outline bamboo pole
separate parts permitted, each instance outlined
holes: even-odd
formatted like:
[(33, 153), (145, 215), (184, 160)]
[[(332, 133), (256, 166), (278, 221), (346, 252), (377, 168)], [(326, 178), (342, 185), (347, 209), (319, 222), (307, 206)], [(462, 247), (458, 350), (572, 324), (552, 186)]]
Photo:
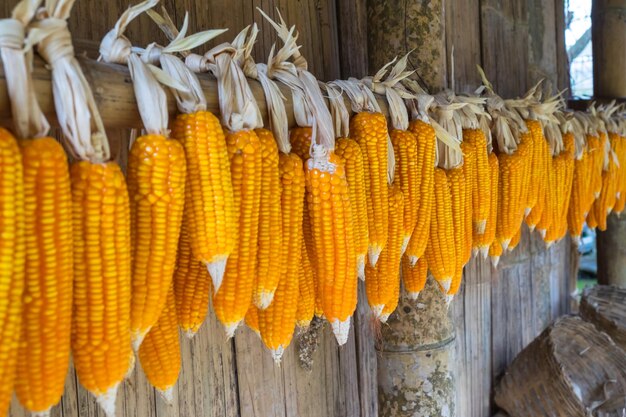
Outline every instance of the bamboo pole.
[[(138, 111), (130, 75), (126, 66), (103, 63), (84, 57), (77, 58), (92, 89), (105, 126), (109, 129), (124, 128), (141, 128), (142, 124)], [(44, 113), (52, 124), (56, 123), (50, 71), (46, 68), (42, 60), (36, 56), (32, 75), (39, 103)], [(216, 80), (209, 74), (197, 74), (207, 99), (207, 110), (217, 114), (219, 110)], [(0, 124), (11, 127), (11, 110), (4, 71), (0, 61)], [(259, 82), (255, 80), (249, 80), (251, 88), (266, 123), (267, 123), (267, 109), (263, 90)], [(290, 89), (279, 83), (283, 95), (287, 98), (285, 104), (290, 128), (295, 126)], [(174, 96), (167, 89), (168, 110), (171, 117), (177, 113)], [(384, 97), (378, 96), (377, 99), (384, 114), (388, 115), (387, 105)]]
[[(456, 413), (456, 371), (454, 329), (448, 308), (442, 294), (431, 276), (417, 301), (410, 300), (403, 294), (397, 309), (382, 328), (382, 340), (378, 349), (378, 376), (379, 410), (381, 417), (437, 416), (454, 417)], [(396, 0), (385, 2), (368, 1), (368, 36), (370, 72), (374, 72), (385, 63), (414, 49), (421, 79), (433, 92), (446, 86), (446, 62), (444, 28), (444, 0), (419, 0), (406, 3)]]
[[(602, 98), (626, 98), (626, 0), (597, 0), (593, 2), (592, 15), (592, 30), (594, 74), (594, 96)], [(626, 287), (626, 217), (618, 218), (614, 215), (610, 215), (608, 222), (608, 229), (604, 232), (598, 232), (597, 237), (598, 281), (602, 284), (610, 284)]]

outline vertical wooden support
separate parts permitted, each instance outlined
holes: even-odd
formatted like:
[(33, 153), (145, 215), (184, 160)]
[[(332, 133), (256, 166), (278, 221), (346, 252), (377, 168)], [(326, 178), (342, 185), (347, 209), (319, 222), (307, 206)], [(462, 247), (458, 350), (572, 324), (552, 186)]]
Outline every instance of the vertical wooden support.
[[(403, 296), (396, 311), (382, 328), (382, 341), (378, 349), (378, 376), (379, 412), (382, 417), (427, 416), (442, 416), (451, 417), (455, 415), (455, 369), (454, 330), (448, 309), (437, 285), (431, 279), (417, 301), (409, 301)], [(447, 86), (444, 0), (416, 0), (409, 2), (391, 0), (384, 2), (368, 0), (368, 40), (369, 70), (371, 74), (395, 57), (414, 50), (410, 60), (424, 84), (433, 92)]]
[[(597, 0), (593, 2), (592, 15), (592, 31), (594, 74), (594, 96), (604, 98), (622, 98), (626, 97), (626, 43), (626, 0)], [(619, 219), (613, 214), (609, 219), (607, 231), (598, 233), (597, 238), (598, 260), (598, 278), (600, 283), (607, 284), (613, 284), (626, 287), (626, 218)]]

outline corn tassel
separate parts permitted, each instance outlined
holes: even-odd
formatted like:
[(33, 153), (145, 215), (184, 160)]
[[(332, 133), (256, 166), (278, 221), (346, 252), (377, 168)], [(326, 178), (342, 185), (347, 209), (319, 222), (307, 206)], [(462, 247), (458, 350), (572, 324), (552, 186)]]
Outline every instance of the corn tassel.
[[(301, 276), (302, 236), (302, 217), (304, 193), (304, 176), (301, 159), (296, 154), (280, 154), (280, 173), (282, 224), (282, 247), (280, 251), (280, 257), (285, 260), (281, 269), (277, 288), (273, 303), (267, 309), (258, 311), (258, 319), (261, 336), (264, 343), (270, 350), (275, 361), (280, 362), (283, 352), (290, 344), (298, 317), (297, 313), (299, 305), (298, 300)], [(308, 311), (313, 312), (312, 308)]]
[[(455, 266), (451, 284), (449, 288), (443, 287), (447, 295), (454, 295), (459, 287), (463, 272), (463, 268), (466, 262), (467, 231), (466, 224), (468, 219), (466, 213), (471, 205), (467, 205), (467, 185), (464, 167), (457, 167), (446, 171), (451, 196), (452, 214), (452, 219), (454, 231), (454, 236)], [(471, 171), (467, 172), (471, 175)]]
[(493, 152), (489, 154), (488, 159), (490, 179), (490, 203), (488, 219), (487, 220), (484, 234), (474, 234), (474, 240), (476, 243), (477, 248), (481, 253), (484, 259), (488, 258), (490, 248), (495, 240), (496, 230), (496, 224), (498, 216), (499, 175), (498, 156)]
[(418, 259), (424, 255), (429, 238), (431, 221), (431, 217), (433, 212), (434, 196), (434, 180), (436, 148), (436, 137), (435, 132), (432, 126), (420, 120), (413, 120), (409, 126), (409, 130), (415, 134), (417, 138), (417, 165), (419, 188), (419, 196), (417, 214), (417, 222), (405, 253), (412, 265), (415, 265)]
[(463, 143), (472, 146), (474, 150), (472, 163), (474, 167), (475, 172), (472, 178), (472, 182), (471, 186), (472, 192), (472, 220), (474, 236), (485, 234), (487, 220), (489, 216), (491, 195), (489, 156), (487, 148), (487, 139), (484, 133), (481, 129), (467, 129), (463, 131)]
[[(24, 271), (25, 250), (24, 243), (24, 191), (22, 159), (19, 148), (15, 139), (7, 130), (0, 128), (0, 213), (0, 228), (2, 235), (0, 242), (0, 394), (0, 415), (6, 415), (8, 410), (15, 379), (22, 318), (22, 296), (25, 278)], [(28, 373), (40, 381), (41, 375), (34, 373)], [(67, 221), (61, 225), (67, 227)], [(36, 277), (25, 277), (29, 280)]]
[(211, 277), (204, 265), (193, 256), (190, 244), (187, 224), (183, 221), (178, 246), (177, 260), (173, 277), (173, 281), (176, 306), (177, 322), (181, 329), (188, 338), (192, 338), (199, 330), (205, 319), (208, 311), (209, 301), (212, 291), (212, 284)]
[(235, 246), (237, 233), (236, 213), (229, 169), (229, 161), (224, 134), (217, 117), (207, 111), (199, 111), (192, 114), (179, 114), (172, 124), (172, 136), (182, 142), (186, 157), (187, 173), (185, 199), (185, 220), (188, 224), (189, 236), (192, 250), (196, 258), (206, 264), (212, 278), (216, 291), (220, 287), (228, 258)]
[(388, 234), (388, 184), (387, 180), (388, 142), (387, 124), (384, 116), (379, 113), (361, 112), (351, 118), (350, 127), (351, 136), (359, 145), (362, 151), (365, 170), (365, 181), (367, 197), (367, 212), (369, 237), (368, 258), (370, 265), (375, 266), (381, 253), (387, 242)]
[(171, 285), (167, 295), (166, 303), (157, 322), (152, 327), (138, 350), (138, 356), (149, 383), (159, 392), (168, 404), (172, 404), (174, 387), (178, 378), (181, 366), (181, 356), (179, 335), (177, 321), (176, 305), (173, 287)]
[(149, 330), (158, 320), (165, 305), (176, 261), (176, 255), (185, 199), (185, 153), (180, 142), (168, 139), (161, 135), (143, 135), (135, 141), (129, 153), (128, 170), (128, 189), (130, 197), (132, 265), (131, 281), (132, 285), (131, 308), (131, 334), (134, 350), (138, 349)]
[(362, 152), (358, 144), (354, 140), (345, 138), (337, 139), (335, 152), (337, 156), (341, 157), (345, 166), (346, 173), (350, 194), (353, 217), (353, 225), (356, 239), (357, 265), (360, 279), (365, 279), (365, 261), (368, 249), (368, 226), (366, 197), (365, 174)]
[(268, 129), (256, 129), (256, 133), (261, 143), (262, 158), (261, 162), (262, 176), (263, 180), (261, 184), (261, 209), (259, 214), (257, 268), (257, 281), (254, 292), (253, 301), (258, 308), (265, 309), (271, 304), (277, 287), (284, 258), (276, 255), (281, 249), (283, 236), (281, 214), (281, 189), (279, 167), (279, 152), (273, 135)]
[(261, 142), (254, 131), (240, 131), (227, 134), (226, 140), (230, 161), (231, 175), (236, 209), (238, 213), (238, 237), (237, 244), (229, 258), (221, 287), (217, 289), (214, 298), (214, 309), (217, 317), (225, 327), (226, 333), (229, 338), (233, 336), (235, 331), (245, 316), (252, 301), (253, 291), (256, 280), (256, 264), (258, 244), (258, 223), (261, 197), (262, 165)]
[[(388, 242), (380, 255), (379, 261), (376, 266), (366, 265), (366, 276), (365, 285), (368, 302), (374, 314), (381, 322), (385, 322), (397, 304), (397, 298), (399, 297), (400, 263), (403, 240), (403, 215), (404, 197), (400, 185), (396, 184), (389, 187), (389, 237)], [(389, 302), (393, 307), (385, 313), (385, 308)]]
[(357, 278), (355, 245), (352, 224), (352, 215), (347, 182), (344, 169), (337, 156), (325, 154), (325, 150), (317, 144), (312, 156), (305, 165), (306, 196), (316, 257), (317, 278), (323, 312), (326, 318), (330, 322), (339, 345), (343, 345), (347, 341), (350, 325), (350, 318), (356, 308), (357, 296)]
[(446, 175), (446, 171), (440, 168), (436, 168), (434, 179), (434, 202), (432, 208), (433, 212), (430, 227), (431, 229), (427, 246), (425, 253), (427, 262), (432, 275), (446, 293), (449, 289), (456, 269), (456, 256), (455, 235), (450, 186)]
[(124, 177), (118, 165), (113, 162), (99, 164), (86, 161), (73, 163), (70, 169), (73, 205), (74, 279), (72, 340), (72, 355), (78, 377), (82, 385), (93, 394), (108, 416), (113, 414), (118, 386), (134, 363), (130, 337), (130, 275), (131, 259), (129, 198)]
[(427, 262), (425, 258), (420, 258), (414, 266), (411, 266), (409, 260), (406, 256), (402, 258), (402, 278), (405, 290), (410, 300), (417, 300), (420, 293), (424, 288), (427, 280), (428, 266)]
[(422, 174), (418, 169), (418, 160), (417, 137), (412, 133), (408, 131), (392, 130), (390, 135), (394, 150), (396, 165), (395, 181), (399, 182), (400, 187), (404, 196), (404, 201), (402, 255), (405, 251), (417, 222), (420, 195), (419, 182), (418, 177)]

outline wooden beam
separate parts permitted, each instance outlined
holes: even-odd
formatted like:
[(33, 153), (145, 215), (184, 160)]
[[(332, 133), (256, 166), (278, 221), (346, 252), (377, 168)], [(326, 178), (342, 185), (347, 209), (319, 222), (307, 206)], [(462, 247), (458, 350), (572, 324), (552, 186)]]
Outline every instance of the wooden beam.
[(607, 97), (626, 98), (626, 73), (624, 69), (626, 65), (626, 18), (626, 0), (595, 0), (592, 7), (592, 34), (594, 85), (594, 95), (600, 97)]
[[(106, 128), (141, 128), (142, 124), (138, 111), (131, 79), (128, 69), (122, 65), (102, 63), (85, 57), (79, 57), (78, 60), (91, 87), (103, 121)], [(36, 57), (32, 74), (39, 103), (44, 113), (53, 125), (57, 124), (52, 91), (51, 74), (41, 59)], [(217, 86), (215, 78), (208, 74), (197, 74), (207, 100), (207, 110), (217, 114), (219, 110)], [(3, 65), (0, 59), (0, 123), (10, 126), (11, 111)], [(249, 80), (251, 88), (266, 124), (268, 120), (264, 93), (260, 83), (254, 80)], [(279, 87), (287, 99), (285, 105), (290, 127), (295, 127), (295, 121), (290, 91), (288, 87), (279, 83)], [(169, 115), (173, 117), (177, 112), (174, 96), (166, 89)], [(387, 103), (383, 96), (377, 96), (379, 104), (384, 114), (388, 115)]]

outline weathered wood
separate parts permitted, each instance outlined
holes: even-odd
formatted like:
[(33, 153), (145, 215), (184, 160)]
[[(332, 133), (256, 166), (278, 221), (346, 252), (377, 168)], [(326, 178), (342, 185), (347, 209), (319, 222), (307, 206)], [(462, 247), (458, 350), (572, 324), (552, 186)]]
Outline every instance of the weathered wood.
[(626, 76), (624, 72), (626, 65), (626, 18), (626, 0), (595, 0), (592, 5), (592, 33), (594, 84), (594, 96), (608, 98), (626, 98)]
[(610, 215), (607, 222), (607, 231), (598, 231), (596, 240), (597, 248), (598, 276), (598, 283), (606, 285), (616, 285), (626, 288), (626, 218), (619, 218), (614, 215)]
[(350, 77), (362, 78), (368, 74), (367, 25), (367, 0), (338, 0), (337, 7), (339, 38), (339, 51), (341, 75), (344, 79)]
[(447, 85), (446, 61), (445, 24), (443, 0), (418, 0), (407, 2), (400, 0), (390, 0), (386, 1), (368, 0), (368, 27), (369, 73), (373, 74), (385, 64), (395, 57), (403, 55), (414, 49), (409, 59), (409, 67), (417, 71), (418, 76), (428, 89), (432, 91), (437, 91)]
[(606, 286), (598, 285), (594, 287), (586, 289), (583, 293), (580, 306), (580, 314), (582, 318), (592, 323), (600, 330), (608, 334), (617, 345), (626, 351), (626, 289), (613, 286)]
[(468, 0), (461, 2), (457, 0), (445, 0), (445, 24), (448, 78), (448, 86), (458, 92), (473, 92), (481, 83), (476, 65), (481, 63), (480, 34), (480, 0)]

